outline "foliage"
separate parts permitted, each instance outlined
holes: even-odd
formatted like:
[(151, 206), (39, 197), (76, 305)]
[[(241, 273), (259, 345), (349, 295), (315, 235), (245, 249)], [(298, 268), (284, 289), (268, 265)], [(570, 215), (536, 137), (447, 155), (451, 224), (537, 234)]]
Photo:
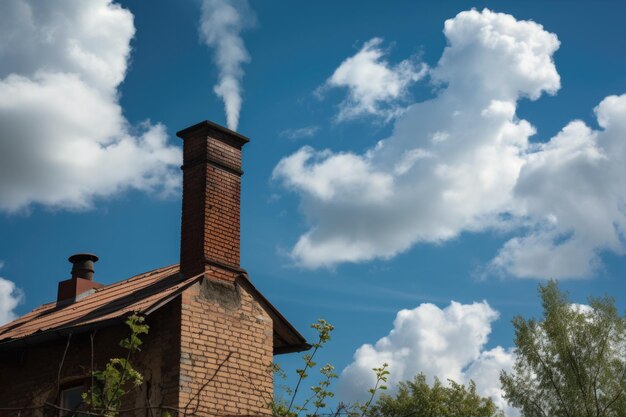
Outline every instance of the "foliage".
[(82, 394), (83, 401), (92, 411), (105, 417), (117, 417), (122, 403), (122, 399), (130, 390), (139, 386), (143, 383), (143, 377), (141, 373), (134, 369), (130, 361), (132, 355), (139, 351), (142, 344), (140, 335), (148, 333), (149, 326), (144, 323), (145, 318), (135, 314), (128, 317), (126, 324), (130, 329), (130, 335), (120, 341), (120, 346), (128, 351), (126, 358), (111, 358), (103, 370), (92, 372), (94, 382), (89, 390)]
[[(499, 411), (491, 399), (480, 397), (476, 392), (476, 387), (473, 381), (469, 383), (469, 388), (451, 381), (449, 387), (443, 386), (437, 378), (432, 388), (427, 384), (423, 373), (416, 376), (414, 381), (400, 383), (398, 393), (395, 397), (383, 394), (375, 405), (372, 405), (377, 393), (388, 389), (386, 384), (389, 376), (388, 364), (384, 363), (381, 367), (373, 368), (376, 378), (374, 386), (368, 390), (369, 397), (365, 403), (344, 404), (340, 402), (333, 412), (323, 414), (336, 416), (343, 415), (350, 417), (402, 417), (406, 416), (459, 417), (503, 417), (503, 413)], [(303, 355), (304, 366), (296, 371), (298, 378), (297, 384), (293, 390), (285, 385), (280, 386), (291, 400), (277, 399), (271, 403), (273, 417), (319, 416), (321, 410), (327, 406), (326, 399), (335, 396), (330, 389), (331, 381), (337, 378), (333, 366), (328, 364), (320, 368), (320, 372), (323, 377), (318, 385), (311, 387), (312, 394), (300, 404), (295, 403), (300, 385), (309, 376), (308, 372), (317, 365), (314, 359), (318, 350), (329, 341), (333, 326), (320, 319), (311, 326), (318, 332), (318, 341), (314, 344), (312, 353)], [(284, 380), (287, 376), (278, 364), (272, 364), (273, 370), (278, 379)]]
[(381, 367), (371, 369), (375, 372), (376, 378), (375, 386), (367, 391), (370, 395), (368, 400), (365, 404), (361, 406), (356, 403), (356, 408), (360, 410), (360, 415), (362, 416), (366, 414), (378, 390), (387, 390), (387, 385), (383, 384), (388, 381), (388, 376), (390, 373), (388, 370), (388, 364), (384, 363)]
[[(333, 380), (339, 376), (334, 373), (334, 366), (327, 364), (319, 369), (322, 378), (318, 384), (310, 388), (311, 393), (300, 405), (295, 402), (301, 383), (309, 376), (308, 372), (318, 365), (314, 360), (319, 349), (323, 347), (330, 339), (334, 327), (323, 319), (320, 319), (310, 326), (317, 331), (318, 341), (312, 345), (313, 351), (309, 354), (303, 355), (304, 367), (296, 370), (298, 380), (294, 389), (284, 385), (279, 387), (290, 397), (289, 401), (278, 398), (270, 403), (273, 417), (296, 417), (302, 414), (309, 416), (317, 416), (327, 405), (326, 400), (335, 396), (330, 389)], [(352, 417), (363, 417), (370, 405), (377, 392), (388, 388), (384, 384), (387, 380), (388, 372), (386, 363), (382, 367), (372, 369), (376, 374), (376, 382), (374, 387), (369, 390), (370, 396), (369, 401), (363, 405), (355, 404), (347, 406), (341, 402), (333, 414), (338, 415), (342, 412)], [(286, 374), (278, 364), (272, 364), (275, 376), (282, 380), (286, 379)]]
[(449, 386), (445, 386), (436, 377), (432, 386), (427, 383), (425, 375), (420, 372), (413, 381), (399, 382), (397, 393), (393, 395), (383, 394), (367, 413), (367, 417), (403, 417), (407, 416), (416, 417), (503, 417), (504, 415), (496, 406), (490, 398), (482, 397), (476, 393), (476, 384), (471, 380), (467, 387), (448, 379)]
[(589, 298), (589, 306), (572, 305), (568, 300), (567, 294), (560, 291), (556, 283), (552, 281), (539, 288), (544, 314), (542, 321), (528, 320), (518, 316), (512, 321), (515, 329), (516, 361), (512, 373), (502, 373), (500, 378), (506, 399), (514, 406), (520, 408), (524, 417), (599, 417), (603, 416), (626, 417), (626, 319), (618, 314), (612, 298)]
[[(313, 351), (309, 354), (304, 354), (302, 358), (305, 366), (296, 370), (298, 376), (298, 380), (293, 390), (287, 386), (283, 386), (284, 391), (290, 398), (289, 403), (285, 400), (279, 399), (271, 402), (272, 414), (278, 417), (296, 417), (302, 412), (308, 411), (310, 403), (315, 407), (315, 411), (306, 415), (315, 415), (319, 409), (326, 406), (325, 402), (326, 398), (333, 397), (334, 393), (329, 390), (332, 380), (337, 378), (332, 365), (328, 364), (319, 369), (323, 378), (318, 385), (311, 387), (312, 394), (300, 405), (295, 403), (301, 383), (310, 375), (307, 372), (311, 369), (315, 368), (317, 364), (314, 359), (319, 349), (323, 347), (330, 339), (334, 327), (323, 319), (319, 319), (310, 326), (317, 331), (318, 337), (317, 342), (312, 345)], [(274, 374), (284, 380), (286, 376), (278, 364), (274, 364)]]

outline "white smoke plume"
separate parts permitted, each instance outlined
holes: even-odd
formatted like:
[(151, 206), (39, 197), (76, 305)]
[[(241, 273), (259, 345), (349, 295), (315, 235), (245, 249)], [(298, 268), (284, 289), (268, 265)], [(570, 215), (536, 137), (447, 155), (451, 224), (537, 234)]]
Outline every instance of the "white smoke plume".
[(214, 59), (219, 69), (218, 82), (214, 87), (214, 91), (224, 102), (228, 128), (233, 130), (237, 129), (242, 101), (242, 88), (241, 83), (244, 73), (242, 65), (250, 60), (250, 56), (244, 45), (240, 33), (245, 29), (254, 25), (256, 19), (246, 0), (204, 0), (202, 4), (202, 12), (200, 30), (203, 41), (211, 48), (215, 50)]

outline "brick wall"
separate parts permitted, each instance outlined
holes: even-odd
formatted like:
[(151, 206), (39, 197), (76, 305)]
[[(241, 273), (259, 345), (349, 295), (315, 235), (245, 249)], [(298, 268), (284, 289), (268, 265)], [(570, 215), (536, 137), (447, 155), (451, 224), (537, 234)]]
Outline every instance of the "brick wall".
[(179, 408), (194, 411), (196, 416), (254, 416), (270, 414), (268, 403), (273, 397), (272, 373), (269, 369), (273, 353), (272, 320), (247, 291), (231, 281), (220, 279), (206, 279), (185, 291), (182, 296), (182, 325), (180, 370), (181, 390)]
[(240, 263), (240, 219), (241, 159), (243, 142), (238, 137), (208, 125), (201, 124), (177, 134), (183, 139), (183, 193), (181, 231), (181, 254), (180, 261), (182, 273), (188, 278), (208, 270), (211, 264), (217, 263), (236, 268)]
[[(168, 406), (186, 410), (189, 415), (200, 417), (269, 415), (268, 403), (273, 397), (272, 373), (269, 369), (273, 355), (273, 325), (270, 317), (244, 288), (235, 284), (233, 275), (226, 281), (227, 270), (216, 268), (208, 273), (213, 279), (207, 278), (184, 291), (180, 297), (148, 316), (149, 334), (145, 336), (143, 348), (132, 361), (136, 369), (144, 375), (144, 384), (126, 398), (123, 409), (138, 409), (123, 416), (150, 417), (146, 407)], [(57, 375), (68, 339), (64, 339), (0, 354), (0, 407), (40, 407), (57, 401)], [(91, 342), (89, 332), (72, 336), (60, 376), (61, 385), (89, 377), (91, 367)], [(102, 369), (110, 358), (123, 356), (126, 352), (118, 346), (119, 341), (129, 334), (126, 326), (118, 325), (98, 330), (94, 335), (94, 369)], [(20, 417), (41, 417), (46, 415), (41, 409), (22, 411)], [(16, 416), (18, 414), (0, 411), (0, 417)]]
[[(147, 322), (150, 326), (149, 334), (145, 336), (143, 349), (133, 360), (136, 369), (144, 375), (145, 383), (125, 399), (124, 409), (139, 407), (164, 405), (176, 407), (178, 400), (180, 341), (179, 323), (180, 317), (180, 299), (176, 299), (147, 318)], [(67, 339), (49, 342), (36, 346), (0, 353), (0, 408), (22, 408), (43, 407), (46, 402), (56, 404), (58, 395), (57, 384), (60, 366), (67, 343)], [(89, 377), (91, 366), (91, 342), (90, 333), (72, 335), (60, 374), (61, 385), (84, 380)], [(95, 369), (102, 369), (109, 358), (123, 356), (126, 352), (119, 347), (119, 341), (128, 335), (128, 328), (122, 324), (98, 330), (94, 334), (94, 343), (93, 356)], [(43, 409), (23, 410), (19, 417), (41, 417), (45, 415)], [(150, 415), (143, 409), (125, 415), (130, 416), (145, 417)], [(0, 417), (18, 417), (18, 412), (0, 411)]]

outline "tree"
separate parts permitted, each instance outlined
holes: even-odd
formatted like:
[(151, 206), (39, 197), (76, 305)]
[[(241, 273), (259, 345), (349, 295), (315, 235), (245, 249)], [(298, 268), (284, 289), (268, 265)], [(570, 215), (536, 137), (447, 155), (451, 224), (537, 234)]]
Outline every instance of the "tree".
[[(309, 354), (303, 355), (304, 367), (296, 370), (298, 379), (294, 389), (284, 385), (278, 386), (291, 400), (277, 397), (270, 403), (273, 417), (313, 417), (323, 415), (357, 417), (505, 417), (491, 399), (477, 395), (475, 383), (471, 380), (468, 387), (449, 380), (449, 386), (445, 386), (436, 378), (432, 388), (427, 384), (424, 374), (417, 375), (413, 381), (400, 382), (396, 396), (382, 395), (374, 405), (373, 402), (379, 392), (387, 390), (387, 383), (390, 372), (387, 363), (372, 369), (376, 377), (374, 386), (367, 391), (369, 395), (366, 402), (349, 404), (341, 402), (327, 412), (323, 410), (327, 405), (325, 399), (335, 397), (330, 388), (332, 380), (337, 378), (332, 365), (328, 364), (318, 369), (323, 377), (317, 385), (310, 387), (310, 392), (300, 405), (295, 402), (301, 384), (308, 376), (308, 371), (313, 370), (317, 365), (314, 359), (318, 350), (328, 342), (334, 327), (322, 319), (311, 325), (318, 333), (318, 341), (312, 345), (315, 349)], [(286, 373), (276, 364), (272, 364), (275, 376), (285, 381)]]
[(512, 373), (503, 372), (500, 377), (505, 396), (511, 405), (520, 408), (524, 417), (621, 417), (626, 415), (626, 319), (618, 314), (614, 301), (611, 297), (590, 298), (588, 306), (571, 304), (566, 293), (560, 292), (557, 283), (551, 280), (547, 285), (538, 287), (543, 306), (543, 321), (527, 320), (518, 316), (512, 321), (515, 329), (516, 359)]
[(395, 396), (383, 394), (368, 413), (368, 417), (404, 417), (408, 416), (415, 417), (503, 417), (503, 413), (499, 410), (491, 399), (482, 397), (476, 393), (475, 383), (471, 380), (467, 387), (448, 379), (449, 385), (445, 386), (436, 377), (432, 386), (427, 383), (425, 375), (421, 372), (412, 381), (400, 382)]

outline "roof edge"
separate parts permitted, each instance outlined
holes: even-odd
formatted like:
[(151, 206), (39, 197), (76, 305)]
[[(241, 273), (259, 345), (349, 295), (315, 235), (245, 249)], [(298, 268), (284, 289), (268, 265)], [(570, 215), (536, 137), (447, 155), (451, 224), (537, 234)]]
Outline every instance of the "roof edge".
[[(71, 334), (78, 334), (100, 329), (118, 324), (123, 325), (126, 314), (104, 320), (89, 323), (77, 326), (70, 326), (52, 329), (38, 333), (34, 333), (24, 337), (8, 340), (0, 343), (0, 353), (8, 351), (18, 347), (30, 347), (38, 345), (48, 341), (62, 339)], [(133, 314), (130, 311), (128, 315)]]
[(77, 334), (99, 329), (123, 323), (128, 316), (134, 314), (139, 314), (147, 316), (168, 304), (175, 299), (184, 291), (202, 278), (205, 274), (200, 274), (185, 280), (181, 280), (182, 285), (170, 294), (147, 307), (137, 311), (128, 311), (117, 316), (106, 319), (79, 325), (54, 328), (42, 331), (18, 338), (6, 340), (0, 343), (0, 352), (4, 352), (17, 347), (28, 347), (38, 345), (44, 342), (52, 340), (65, 338), (69, 334)]
[(287, 346), (274, 348), (274, 355), (280, 354), (305, 351), (312, 347), (298, 331), (279, 311), (251, 282), (246, 272), (237, 276), (236, 283), (245, 286), (264, 309), (269, 314), (273, 321), (273, 328), (275, 332), (283, 337), (288, 344)]

